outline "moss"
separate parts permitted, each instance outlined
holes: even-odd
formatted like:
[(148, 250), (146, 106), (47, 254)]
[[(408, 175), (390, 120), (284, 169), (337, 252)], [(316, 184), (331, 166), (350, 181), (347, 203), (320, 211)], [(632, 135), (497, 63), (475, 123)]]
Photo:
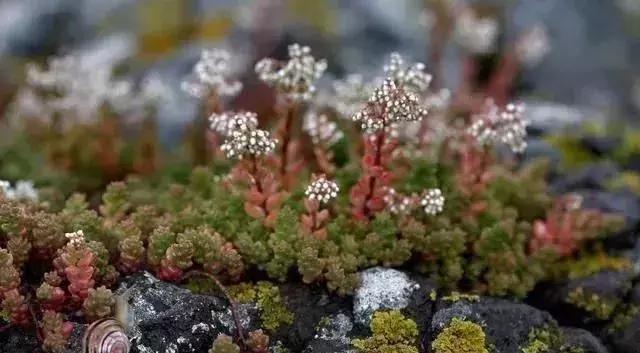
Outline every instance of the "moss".
[(241, 303), (251, 303), (255, 301), (256, 293), (255, 287), (251, 284), (247, 282), (228, 287), (228, 291), (230, 295), (236, 302)]
[(617, 311), (616, 315), (614, 315), (609, 328), (609, 332), (613, 332), (621, 330), (627, 327), (640, 313), (640, 305), (628, 304), (624, 304), (621, 309)]
[(438, 334), (436, 338), (432, 343), (433, 353), (488, 353), (486, 346), (486, 337), (482, 327), (473, 322), (457, 318), (453, 318), (450, 324)]
[(541, 329), (537, 328), (532, 330), (529, 334), (529, 338), (528, 342), (526, 346), (521, 348), (521, 353), (546, 353), (555, 351), (555, 347), (559, 346), (560, 337), (558, 332), (548, 328)]
[(570, 169), (579, 167), (593, 162), (597, 160), (597, 157), (583, 146), (578, 137), (566, 135), (557, 135), (546, 138), (546, 139), (552, 146), (560, 150), (562, 157), (563, 167)]
[(631, 268), (631, 262), (626, 258), (611, 256), (602, 252), (597, 253), (589, 256), (585, 256), (578, 259), (565, 262), (561, 267), (565, 267), (569, 278), (574, 279), (586, 277), (605, 270), (611, 270), (622, 271)]
[(272, 332), (276, 330), (283, 325), (290, 325), (294, 319), (294, 315), (287, 308), (284, 304), (278, 287), (269, 282), (262, 281), (254, 285), (247, 283), (242, 283), (229, 288), (229, 294), (237, 303), (256, 303), (259, 310), (262, 323), (262, 327)]
[(353, 346), (360, 352), (365, 353), (418, 353), (418, 349), (416, 344), (419, 332), (416, 323), (412, 320), (404, 317), (398, 310), (386, 312), (382, 311), (374, 313), (370, 326), (372, 333), (370, 337), (362, 339), (354, 339), (352, 342)]
[(618, 303), (617, 300), (603, 298), (594, 293), (592, 294), (586, 293), (581, 286), (570, 292), (566, 300), (567, 302), (576, 306), (590, 313), (600, 320), (608, 320), (614, 311)]
[(444, 295), (443, 300), (450, 302), (457, 302), (461, 300), (463, 300), (473, 302), (477, 302), (480, 300), (480, 296), (475, 294), (460, 293), (456, 291), (452, 291), (449, 296), (445, 296)]
[(613, 178), (606, 183), (607, 188), (613, 190), (630, 190), (634, 193), (640, 195), (640, 173), (631, 171), (623, 171)]
[(283, 325), (289, 325), (293, 323), (294, 317), (293, 313), (290, 312), (284, 304), (278, 287), (268, 282), (259, 282), (256, 286), (257, 296), (256, 302), (260, 311), (261, 315), (262, 324), (264, 328), (270, 331), (274, 331)]
[(435, 301), (437, 298), (437, 294), (436, 290), (432, 289), (429, 293), (429, 298), (431, 301)]

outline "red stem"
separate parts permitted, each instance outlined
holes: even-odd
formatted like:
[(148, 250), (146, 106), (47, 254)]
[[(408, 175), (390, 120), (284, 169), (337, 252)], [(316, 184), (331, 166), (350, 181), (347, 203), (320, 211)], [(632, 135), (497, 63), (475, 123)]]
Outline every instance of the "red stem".
[[(373, 198), (376, 181), (377, 177), (374, 175), (369, 175), (369, 190), (364, 200), (363, 209), (363, 214), (371, 219), (373, 215), (372, 215), (368, 205), (369, 201)], [(379, 132), (376, 137), (376, 146), (374, 162), (374, 167), (381, 166), (382, 156), (382, 148), (384, 143), (385, 132), (383, 128), (382, 132)]]

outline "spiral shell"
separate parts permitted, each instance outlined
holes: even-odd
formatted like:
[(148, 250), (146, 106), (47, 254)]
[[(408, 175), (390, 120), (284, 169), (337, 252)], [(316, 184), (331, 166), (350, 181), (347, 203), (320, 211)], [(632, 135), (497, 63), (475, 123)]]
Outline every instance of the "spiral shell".
[(83, 352), (86, 353), (128, 353), (130, 350), (130, 343), (128, 338), (124, 331), (123, 325), (117, 320), (110, 318), (99, 320), (90, 325), (85, 334)]

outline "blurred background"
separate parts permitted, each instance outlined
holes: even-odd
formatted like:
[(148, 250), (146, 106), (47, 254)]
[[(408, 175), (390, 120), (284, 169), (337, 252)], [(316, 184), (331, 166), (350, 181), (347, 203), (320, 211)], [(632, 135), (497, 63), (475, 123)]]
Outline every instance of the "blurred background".
[[(1, 0), (0, 5), (0, 84), (2, 88), (2, 103), (7, 104), (24, 77), (24, 63), (43, 62), (47, 56), (81, 52), (96, 62), (117, 62), (119, 70), (134, 79), (152, 72), (175, 90), (175, 96), (161, 104), (159, 114), (165, 138), (170, 138), (174, 127), (191, 120), (196, 112), (196, 102), (180, 91), (180, 82), (188, 74), (203, 48), (222, 47), (233, 52), (237, 73), (252, 73), (252, 64), (262, 56), (285, 57), (287, 43), (298, 42), (312, 46), (315, 56), (329, 59), (329, 69), (324, 82), (351, 72), (366, 73), (378, 72), (388, 52), (397, 51), (409, 58), (431, 65), (434, 58), (434, 21), (433, 0), (237, 0)], [(569, 104), (597, 119), (617, 119), (629, 122), (637, 120), (640, 104), (640, 0), (585, 1), (581, 0), (483, 0), (463, 2), (490, 12), (497, 25), (496, 51), (533, 26), (544, 27), (550, 50), (534, 65), (523, 68), (515, 86), (518, 96), (541, 99), (549, 103)], [(461, 62), (464, 58), (464, 49), (454, 45), (438, 48), (441, 64), (441, 84), (455, 91), (459, 80)], [(244, 77), (245, 87), (251, 87), (252, 77)], [(448, 6), (462, 1), (446, 0)]]
[[(203, 100), (191, 97), (181, 87), (206, 49), (221, 48), (231, 52), (230, 78), (242, 81), (242, 93), (225, 99), (223, 109), (245, 109), (257, 112), (266, 127), (274, 117), (274, 91), (255, 77), (254, 64), (264, 57), (287, 59), (287, 47), (294, 42), (310, 46), (314, 57), (327, 59), (328, 69), (317, 84), (316, 106), (333, 106), (340, 98), (334, 83), (356, 72), (367, 84), (380, 75), (390, 52), (399, 52), (408, 63), (423, 62), (434, 77), (431, 87), (434, 96), (452, 107), (455, 115), (473, 112), (490, 96), (501, 106), (515, 99), (526, 102), (530, 141), (524, 159), (546, 156), (558, 161), (561, 154), (572, 156), (562, 163), (574, 166), (619, 154), (622, 165), (640, 166), (640, 129), (626, 135), (619, 133), (640, 122), (640, 0), (236, 0), (0, 0), (0, 180), (32, 180), (38, 185), (54, 185), (65, 193), (78, 190), (90, 193), (132, 174), (173, 180), (185, 178), (193, 165), (210, 164), (205, 137), (208, 114), (203, 114)], [(617, 136), (605, 136), (602, 128), (586, 137), (570, 133), (588, 126), (585, 122), (617, 127)], [(55, 79), (68, 83), (70, 92), (46, 92)], [(71, 109), (73, 114), (59, 114), (60, 103)], [(51, 58), (73, 58), (65, 63)], [(634, 179), (640, 191), (640, 173)]]

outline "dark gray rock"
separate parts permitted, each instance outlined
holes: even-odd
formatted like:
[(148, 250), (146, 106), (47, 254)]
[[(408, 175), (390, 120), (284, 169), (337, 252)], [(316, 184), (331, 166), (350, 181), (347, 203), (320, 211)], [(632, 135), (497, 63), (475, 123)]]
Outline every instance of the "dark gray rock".
[(611, 154), (615, 149), (619, 147), (621, 142), (620, 138), (608, 136), (584, 136), (580, 138), (581, 145), (595, 155), (600, 156), (607, 156)]
[[(294, 352), (301, 352), (307, 345), (317, 335), (316, 329), (321, 321), (325, 318), (333, 317), (342, 313), (351, 313), (352, 302), (349, 298), (343, 297), (328, 293), (324, 287), (307, 285), (300, 283), (286, 283), (279, 286), (281, 295), (283, 302), (287, 308), (293, 315), (294, 319), (291, 325), (281, 327), (274, 333), (270, 335), (273, 342), (280, 342), (286, 347)], [(349, 321), (352, 319), (348, 317)]]
[(552, 191), (559, 194), (581, 190), (599, 190), (604, 189), (609, 181), (610, 180), (619, 174), (619, 170), (613, 163), (607, 162), (603, 162), (590, 165), (570, 174), (559, 177), (552, 181), (550, 186)]
[(568, 300), (570, 294), (580, 288), (586, 297), (597, 295), (599, 300), (615, 307), (630, 291), (633, 277), (633, 273), (624, 271), (603, 271), (587, 277), (565, 281), (560, 283), (547, 284), (538, 286), (534, 292), (529, 295), (528, 300), (535, 306), (551, 312), (556, 320), (562, 325), (586, 328), (593, 332), (599, 332), (607, 322), (608, 318), (600, 317), (592, 312), (587, 311), (582, 305), (577, 305)]
[(626, 192), (622, 191), (618, 192), (611, 192), (591, 190), (582, 190), (578, 193), (583, 197), (583, 206), (586, 208), (591, 208), (600, 210), (609, 213), (617, 213), (623, 215), (628, 222), (628, 227), (634, 227), (640, 220), (640, 198), (630, 192)]
[(40, 353), (42, 350), (34, 331), (11, 326), (0, 332), (0, 352), (23, 353)]
[[(194, 353), (205, 352), (210, 348), (213, 341), (218, 334), (223, 333), (230, 335), (235, 335), (235, 326), (229, 305), (224, 299), (212, 296), (196, 295), (187, 290), (159, 280), (147, 273), (127, 278), (119, 289), (117, 293), (128, 296), (130, 318), (128, 328), (128, 332), (132, 340), (132, 352), (147, 353)], [(245, 331), (254, 329), (253, 325), (257, 323), (257, 309), (251, 305), (238, 305), (241, 324)]]
[(352, 318), (347, 314), (343, 313), (339, 313), (325, 318), (323, 322), (318, 325), (316, 334), (306, 347), (303, 353), (349, 353), (354, 352), (353, 348), (350, 343), (353, 337), (354, 325)]
[(484, 297), (477, 301), (469, 301), (463, 300), (453, 303), (441, 302), (437, 305), (441, 308), (435, 313), (428, 333), (429, 337), (424, 342), (432, 342), (442, 330), (447, 327), (453, 318), (459, 318), (472, 321), (482, 325), (487, 337), (487, 343), (492, 345), (495, 353), (505, 353), (520, 352), (520, 348), (528, 343), (530, 332), (535, 329), (547, 329), (551, 327), (557, 327), (557, 324), (550, 314), (528, 305), (507, 300)]
[(601, 341), (588, 331), (580, 328), (562, 327), (561, 330), (562, 336), (564, 340), (563, 345), (568, 348), (582, 349), (582, 352), (587, 353), (608, 353), (607, 348), (603, 345)]
[(610, 342), (613, 347), (612, 351), (616, 353), (638, 353), (640, 349), (640, 312), (632, 318), (630, 322), (610, 335)]

